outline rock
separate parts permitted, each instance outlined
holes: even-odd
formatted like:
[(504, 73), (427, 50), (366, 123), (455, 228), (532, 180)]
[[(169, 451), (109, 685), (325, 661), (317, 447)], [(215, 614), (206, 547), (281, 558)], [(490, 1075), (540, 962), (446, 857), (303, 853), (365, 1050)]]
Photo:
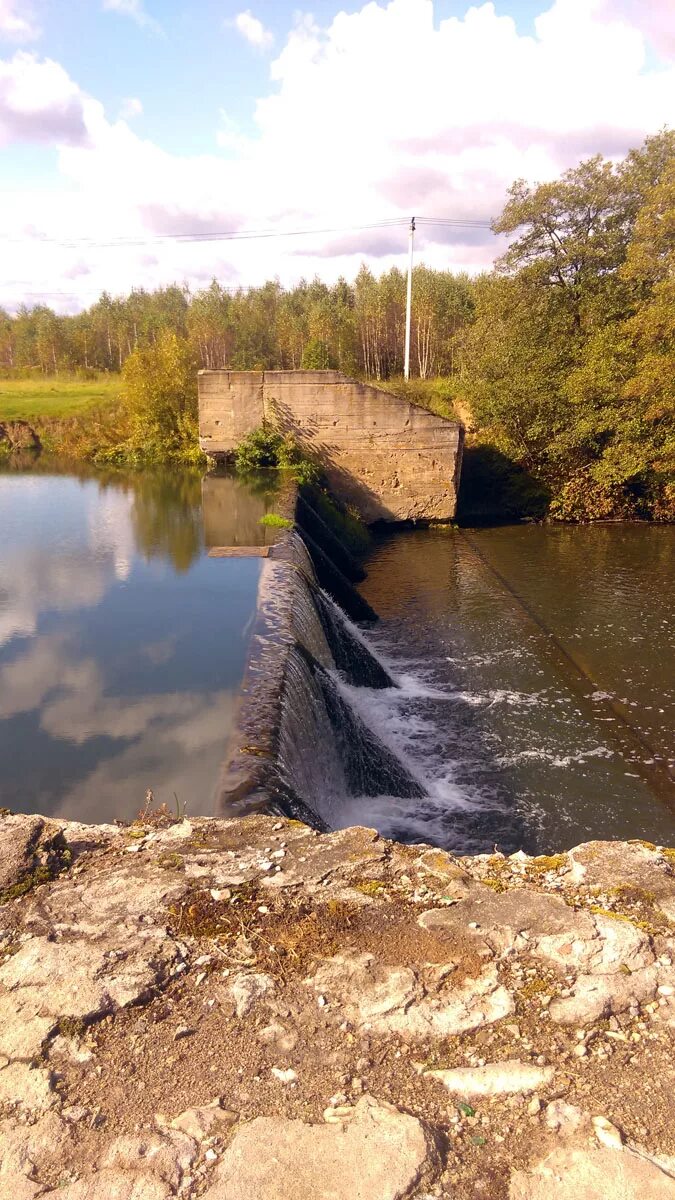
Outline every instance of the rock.
[(56, 826), (39, 816), (6, 815), (0, 817), (0, 895), (25, 880), (36, 868), (43, 867), (48, 871), (57, 865), (66, 846), (60, 826)]
[[(165, 935), (161, 946), (152, 938), (139, 937), (130, 941), (123, 950), (116, 950), (120, 933), (116, 929), (111, 931), (112, 942), (97, 944), (85, 939), (69, 942), (57, 942), (44, 937), (35, 937), (28, 941), (0, 969), (0, 983), (16, 996), (15, 1002), (22, 1010), (39, 1016), (43, 1030), (45, 1017), (91, 1020), (112, 1010), (144, 999), (154, 987), (166, 978), (169, 965), (176, 957), (176, 944)], [(37, 1038), (38, 1030), (32, 1017), (32, 1037)]]
[(588, 1120), (587, 1115), (583, 1113), (581, 1109), (562, 1100), (559, 1099), (550, 1103), (546, 1107), (544, 1116), (546, 1125), (549, 1129), (566, 1137), (575, 1132)]
[(20, 1124), (12, 1119), (0, 1122), (0, 1196), (7, 1196), (14, 1200), (31, 1200), (44, 1192), (45, 1187), (36, 1180), (39, 1173), (53, 1164), (60, 1165), (72, 1141), (72, 1134), (69, 1128), (54, 1112), (49, 1112), (34, 1125)]
[(188, 1109), (173, 1119), (170, 1123), (170, 1127), (183, 1133), (195, 1141), (200, 1143), (223, 1132), (226, 1128), (237, 1122), (237, 1114), (232, 1111), (222, 1109), (217, 1102), (210, 1105)]
[(30, 1062), (40, 1051), (43, 1042), (56, 1026), (56, 1017), (52, 1016), (40, 1015), (40, 1001), (33, 995), (24, 998), (21, 993), (0, 995), (0, 1053), (12, 1061), (21, 1061)]
[(274, 1066), (271, 1069), (271, 1073), (275, 1079), (285, 1084), (297, 1081), (297, 1073), (291, 1068), (287, 1068), (285, 1069)]
[(554, 998), (549, 1007), (551, 1019), (560, 1024), (581, 1026), (624, 1011), (632, 1005), (651, 1000), (655, 996), (658, 981), (657, 970), (654, 965), (628, 974), (620, 973), (609, 975), (580, 975), (574, 983), (571, 996)]
[(466, 1067), (442, 1070), (429, 1070), (424, 1072), (425, 1076), (437, 1079), (452, 1093), (459, 1096), (487, 1096), (531, 1092), (551, 1082), (554, 1074), (554, 1068), (536, 1066), (516, 1060), (508, 1060), (501, 1062), (489, 1063), (479, 1067)]
[(617, 884), (640, 889), (655, 896), (673, 895), (672, 877), (668, 875), (666, 866), (657, 848), (638, 842), (604, 841), (591, 841), (576, 847), (568, 853), (572, 869), (569, 880), (576, 884), (582, 883), (588, 887), (598, 887), (612, 890)]
[(229, 990), (235, 1002), (237, 1017), (241, 1018), (247, 1015), (260, 1000), (274, 992), (274, 980), (268, 975), (261, 973), (253, 973), (237, 976), (230, 986)]
[(357, 956), (339, 955), (322, 963), (311, 982), (317, 994), (326, 994), (331, 1006), (337, 1001), (342, 1016), (360, 1026), (365, 1024), (376, 1033), (395, 1033), (412, 1039), (433, 1036), (451, 1036), (498, 1020), (513, 1013), (514, 1002), (507, 990), (500, 985), (495, 968), (488, 967), (475, 978), (468, 977), (452, 987), (452, 975), (443, 989), (432, 997), (423, 997), (414, 973), (410, 968), (389, 966), (378, 962), (374, 955), (365, 953)]
[(173, 1131), (167, 1138), (151, 1133), (141, 1136), (122, 1136), (115, 1139), (107, 1149), (100, 1164), (103, 1171), (116, 1169), (134, 1173), (145, 1172), (159, 1178), (174, 1189), (178, 1187), (184, 1174), (196, 1158), (197, 1148), (194, 1141), (183, 1132)]
[(675, 1181), (652, 1163), (631, 1154), (603, 1148), (589, 1150), (573, 1148), (559, 1148), (533, 1168), (515, 1173), (512, 1177), (509, 1190), (509, 1200), (648, 1200), (675, 1200)]
[(596, 1138), (601, 1145), (609, 1149), (620, 1150), (623, 1148), (623, 1137), (620, 1131), (606, 1118), (601, 1116), (597, 1116), (592, 1118), (592, 1125)]
[(237, 1132), (215, 1171), (214, 1182), (204, 1195), (204, 1200), (286, 1200), (318, 1200), (321, 1196), (335, 1200), (355, 1200), (358, 1196), (372, 1200), (403, 1200), (420, 1181), (425, 1173), (438, 1168), (438, 1157), (434, 1142), (420, 1121), (366, 1095), (359, 1101), (350, 1122), (312, 1126), (299, 1121), (273, 1117), (258, 1118)]
[(415, 995), (416, 980), (413, 971), (405, 967), (394, 967), (379, 963), (373, 954), (364, 953), (357, 956), (337, 955), (319, 967), (313, 981), (313, 986), (319, 995), (326, 993), (329, 1001), (336, 1001), (352, 1010), (357, 1021), (366, 1023), (409, 1006)]
[(171, 1193), (166, 1184), (149, 1176), (113, 1170), (103, 1170), (57, 1191), (58, 1200), (169, 1200)]
[(51, 1085), (50, 1072), (19, 1062), (14, 1062), (0, 1071), (0, 1104), (20, 1106), (34, 1113), (43, 1113), (57, 1101)]

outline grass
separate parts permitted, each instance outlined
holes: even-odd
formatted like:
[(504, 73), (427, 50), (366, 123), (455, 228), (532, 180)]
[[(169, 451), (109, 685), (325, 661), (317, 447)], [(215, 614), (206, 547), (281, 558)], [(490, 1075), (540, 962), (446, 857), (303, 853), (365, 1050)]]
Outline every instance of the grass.
[(80, 415), (91, 409), (99, 408), (117, 399), (120, 394), (122, 383), (121, 376), (102, 374), (91, 380), (68, 374), (59, 375), (24, 378), (0, 378), (0, 420), (18, 420), (63, 419)]

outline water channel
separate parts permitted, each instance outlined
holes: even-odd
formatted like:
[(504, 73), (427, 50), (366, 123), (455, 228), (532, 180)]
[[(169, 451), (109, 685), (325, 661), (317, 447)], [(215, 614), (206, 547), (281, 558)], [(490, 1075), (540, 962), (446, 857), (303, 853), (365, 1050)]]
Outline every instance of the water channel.
[[(546, 853), (592, 837), (640, 837), (674, 843), (675, 689), (672, 655), (675, 529), (606, 524), (592, 528), (515, 526), (487, 529), (402, 530), (374, 538), (361, 590), (381, 620), (360, 632), (394, 681), (395, 687), (355, 686), (336, 672), (334, 713), (354, 712), (416, 783), (407, 798), (383, 794), (335, 796), (331, 809), (333, 825), (368, 824), (402, 840), (426, 840), (465, 853), (501, 847)], [(268, 535), (259, 518), (275, 505), (270, 481), (250, 485), (224, 475), (72, 473), (41, 459), (33, 470), (0, 471), (0, 806), (90, 821), (128, 819), (138, 813), (150, 788), (156, 803), (179, 804), (192, 813), (213, 813), (220, 769), (245, 666), (260, 570), (257, 557), (224, 560), (209, 553), (219, 546), (263, 544)]]

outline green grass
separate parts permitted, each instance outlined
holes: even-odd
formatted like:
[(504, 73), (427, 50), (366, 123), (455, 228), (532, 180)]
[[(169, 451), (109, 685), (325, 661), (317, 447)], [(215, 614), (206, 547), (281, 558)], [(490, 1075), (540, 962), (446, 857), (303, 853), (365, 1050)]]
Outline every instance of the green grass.
[(61, 419), (76, 416), (89, 410), (99, 408), (116, 399), (121, 392), (121, 378), (117, 375), (102, 375), (94, 379), (82, 379), (74, 375), (60, 374), (58, 375), (23, 379), (0, 378), (0, 420), (14, 420)]

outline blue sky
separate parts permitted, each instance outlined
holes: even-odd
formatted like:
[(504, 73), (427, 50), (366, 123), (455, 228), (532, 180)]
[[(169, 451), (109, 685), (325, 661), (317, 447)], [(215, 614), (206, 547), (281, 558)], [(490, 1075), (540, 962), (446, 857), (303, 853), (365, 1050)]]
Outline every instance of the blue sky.
[[(357, 226), (419, 213), (486, 222), (499, 212), (513, 178), (548, 179), (596, 151), (618, 158), (647, 134), (675, 121), (675, 5), (660, 0), (502, 0), (470, 6), (462, 0), (309, 0), (305, 5), (271, 0), (0, 0), (0, 216), (5, 243), (0, 272), (0, 306), (45, 295), (67, 310), (89, 302), (103, 285), (118, 291), (176, 281), (200, 287), (214, 274), (234, 287), (276, 274), (290, 282), (303, 275), (352, 276), (364, 260), (377, 271), (398, 261), (398, 234), (357, 231)], [(488, 266), (501, 246), (489, 231), (428, 232), (418, 247), (429, 264), (476, 271)], [(162, 240), (168, 232), (286, 228), (344, 229), (344, 235), (179, 247)]]

